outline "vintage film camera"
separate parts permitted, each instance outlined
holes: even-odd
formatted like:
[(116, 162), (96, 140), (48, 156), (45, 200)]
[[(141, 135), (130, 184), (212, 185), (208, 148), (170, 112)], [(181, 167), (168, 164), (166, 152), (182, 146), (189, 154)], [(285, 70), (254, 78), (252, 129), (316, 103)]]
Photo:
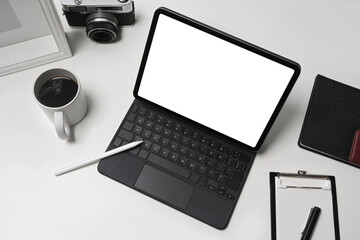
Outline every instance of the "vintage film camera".
[(88, 37), (93, 40), (99, 42), (104, 43), (113, 41), (117, 36), (119, 26), (133, 25), (135, 21), (134, 4), (133, 0), (61, 0), (62, 8), (67, 21), (70, 26), (86, 26), (86, 32)]

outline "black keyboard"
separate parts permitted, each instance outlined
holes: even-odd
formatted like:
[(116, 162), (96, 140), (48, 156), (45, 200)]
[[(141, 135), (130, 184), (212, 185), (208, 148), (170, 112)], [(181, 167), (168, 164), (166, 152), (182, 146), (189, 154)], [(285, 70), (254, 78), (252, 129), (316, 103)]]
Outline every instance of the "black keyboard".
[(251, 166), (254, 156), (237, 147), (215, 138), (210, 134), (177, 120), (158, 110), (143, 106), (137, 103), (133, 103), (112, 142), (111, 148), (119, 147), (133, 141), (140, 140), (144, 140), (141, 145), (128, 152), (137, 156), (147, 162), (155, 165), (175, 174), (184, 180), (192, 183), (230, 200), (235, 200), (239, 194), (245, 181)]

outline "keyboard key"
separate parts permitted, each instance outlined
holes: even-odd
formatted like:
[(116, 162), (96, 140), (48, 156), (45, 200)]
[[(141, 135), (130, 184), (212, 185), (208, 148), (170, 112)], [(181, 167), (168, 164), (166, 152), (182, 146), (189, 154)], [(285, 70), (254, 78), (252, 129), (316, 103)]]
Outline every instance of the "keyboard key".
[(150, 150), (151, 152), (155, 153), (159, 153), (160, 149), (160, 146), (155, 144), (153, 144)]
[(130, 150), (130, 154), (131, 153), (135, 155), (137, 155), (139, 153), (140, 149), (140, 147), (135, 147), (137, 148), (132, 148), (134, 149)]
[(188, 128), (184, 127), (181, 129), (181, 133), (186, 136), (190, 136), (191, 130)]
[(129, 113), (127, 117), (127, 119), (131, 122), (133, 122), (135, 120), (136, 116), (134, 113)]
[(187, 168), (192, 171), (195, 170), (196, 166), (196, 163), (193, 161), (188, 161), (186, 165)]
[(203, 135), (201, 136), (200, 136), (199, 140), (201, 143), (206, 145), (207, 144), (209, 140), (208, 137), (207, 137)]
[(137, 116), (135, 120), (135, 123), (140, 126), (144, 123), (145, 119), (141, 117)]
[(149, 153), (148, 151), (142, 149), (141, 151), (140, 149), (140, 154), (139, 152), (138, 156), (144, 159), (146, 159)]
[(245, 163), (238, 161), (236, 161), (234, 167), (236, 170), (240, 170), (242, 172), (246, 172), (247, 168), (247, 165)]
[(134, 134), (126, 130), (122, 129), (121, 129), (118, 135), (120, 137), (129, 142), (133, 140), (132, 139), (134, 136)]
[(165, 147), (167, 147), (169, 142), (169, 140), (165, 138), (161, 138), (159, 142), (160, 144), (161, 145)]
[(225, 158), (225, 156), (219, 153), (217, 154), (215, 159), (217, 160), (215, 161), (222, 162), (220, 163), (224, 162)]
[(180, 137), (179, 142), (181, 145), (186, 146), (188, 145), (189, 140), (188, 139), (184, 137)]
[(172, 139), (172, 140), (177, 142), (179, 140), (180, 136), (180, 134), (175, 132), (172, 132), (170, 135), (170, 139)]
[(214, 170), (218, 172), (223, 172), (224, 168), (224, 165), (220, 163), (216, 162), (215, 165)]
[(151, 121), (153, 121), (155, 117), (155, 113), (153, 112), (148, 112), (148, 114), (146, 116), (147, 119)]
[(236, 198), (234, 196), (228, 193), (227, 194), (226, 192), (225, 197), (231, 200), (234, 200)]
[(128, 141), (123, 140), (121, 144), (121, 146), (123, 146), (129, 143)]
[(153, 133), (150, 138), (150, 140), (154, 142), (154, 143), (158, 143), (160, 139), (160, 136), (156, 134)]
[(215, 174), (215, 172), (211, 169), (207, 169), (205, 175), (207, 177), (211, 179), (213, 179)]
[(226, 177), (224, 181), (224, 185), (227, 187), (232, 189), (236, 191), (239, 189), (240, 185), (239, 183), (234, 180), (230, 178)]
[(194, 131), (193, 131), (190, 136), (191, 138), (192, 139), (196, 141), (199, 139), (200, 135), (198, 132)]
[(180, 157), (179, 159), (178, 157), (177, 163), (182, 166), (185, 166), (187, 162), (187, 159), (182, 157)]
[(224, 172), (223, 173), (227, 176), (231, 176), (233, 172), (233, 170), (232, 169), (228, 167), (224, 167)]
[(226, 146), (220, 143), (217, 148), (217, 150), (223, 153), (225, 153), (226, 149)]
[(195, 183), (199, 182), (200, 178), (200, 175), (195, 173), (192, 173), (190, 177), (190, 181), (194, 182)]
[(143, 148), (147, 150), (149, 150), (151, 146), (151, 142), (146, 140), (144, 142), (143, 140), (142, 147)]
[(173, 121), (169, 119), (165, 119), (165, 121), (163, 123), (164, 126), (168, 128), (171, 128), (173, 123)]
[(137, 136), (135, 135), (132, 141), (143, 141), (143, 139), (139, 136)]
[(233, 153), (233, 157), (236, 158), (238, 158), (240, 154), (241, 153), (237, 150), (236, 149)]
[(132, 131), (134, 134), (139, 135), (141, 134), (142, 130), (143, 129), (139, 126), (135, 126), (133, 130)]
[(221, 185), (220, 185), (216, 188), (218, 189), (225, 192), (227, 191), (227, 188), (225, 186)]
[(190, 171), (184, 168), (169, 161), (158, 156), (154, 154), (150, 153), (148, 160), (153, 163), (164, 168), (185, 178), (188, 178), (190, 175)]
[(174, 142), (171, 142), (169, 146), (169, 147), (172, 151), (176, 151), (178, 147), (178, 144)]
[(170, 151), (164, 148), (161, 148), (160, 153), (159, 153), (161, 157), (166, 158), (167, 158), (170, 152), (168, 152)]
[(225, 194), (225, 192), (221, 190), (217, 189), (216, 192), (220, 195), (224, 196)]
[(237, 171), (234, 171), (233, 176), (232, 174), (233, 179), (234, 179), (240, 182), (243, 180), (243, 176), (244, 176), (241, 172)]
[(117, 146), (118, 147), (119, 147), (122, 141), (122, 139), (118, 137), (117, 136), (113, 143), (113, 145)]
[(170, 153), (169, 155), (169, 159), (174, 162), (176, 162), (177, 158), (178, 160), (178, 155), (175, 153)]
[(234, 168), (234, 169), (239, 170), (241, 165), (241, 162), (239, 161), (235, 161)]
[(131, 131), (134, 125), (134, 124), (128, 121), (125, 121), (124, 125), (122, 126), (125, 130), (130, 131)]
[(241, 169), (240, 167), (240, 171), (244, 173), (244, 171), (245, 173), (247, 169), (247, 165), (246, 164), (242, 164)]
[(200, 185), (202, 186), (206, 186), (206, 185), (208, 181), (208, 180), (205, 176), (201, 176), (199, 182)]
[(142, 132), (141, 136), (146, 139), (149, 139), (151, 135), (151, 131), (147, 130), (146, 130), (142, 131)]
[(218, 143), (214, 140), (213, 139), (209, 140), (208, 146), (214, 149), (216, 148), (217, 144)]
[(137, 112), (138, 114), (138, 115), (142, 116), (146, 116), (145, 115), (147, 111), (145, 108), (139, 108)]
[(181, 128), (181, 125), (177, 123), (176, 122), (173, 126), (174, 131), (179, 132), (180, 132)]
[(221, 183), (224, 181), (225, 177), (223, 174), (217, 173), (216, 172), (214, 179), (216, 182)]
[(197, 164), (196, 169), (195, 171), (200, 174), (204, 174), (206, 170), (206, 167), (202, 165), (198, 165)]
[(208, 184), (207, 186), (207, 190), (208, 189), (211, 191), (215, 191), (216, 189), (216, 187), (212, 185)]
[(243, 153), (241, 153), (239, 157), (239, 160), (247, 164), (249, 164), (251, 159), (251, 156), (247, 154)]
[(197, 162), (202, 164), (205, 160), (205, 156), (204, 156), (200, 154), (196, 154), (195, 159)]
[(196, 155), (196, 153), (194, 151), (188, 150), (186, 154), (186, 155), (189, 159), (194, 160)]
[(135, 113), (137, 111), (138, 107), (138, 105), (137, 104), (133, 104), (131, 108), (131, 111)]
[(203, 145), (199, 145), (198, 147), (198, 151), (201, 153), (205, 154), (206, 152), (206, 147)]
[(205, 165), (210, 168), (212, 168), (214, 165), (214, 161), (212, 159), (206, 158), (205, 161)]
[(151, 122), (147, 120), (147, 122), (146, 120), (144, 126), (145, 128), (150, 130), (153, 126), (154, 125), (153, 122)]
[(234, 163), (234, 160), (231, 158), (229, 158), (227, 157), (224, 162), (224, 164), (230, 167), (232, 167)]
[(164, 117), (158, 115), (156, 116), (155, 117), (155, 122), (159, 124), (162, 124), (164, 120)]
[(179, 147), (177, 151), (179, 154), (185, 155), (187, 150), (186, 147), (180, 146)]
[(163, 128), (162, 133), (163, 136), (167, 138), (170, 136), (171, 130), (166, 128)]
[(226, 152), (227, 155), (231, 156), (234, 150), (233, 148), (229, 147)]
[[(129, 143), (129, 141), (127, 141), (123, 140), (121, 144), (121, 146), (123, 146)], [(135, 135), (134, 140), (136, 137)], [(141, 138), (141, 140), (142, 140), (142, 139)]]
[(193, 141), (189, 141), (189, 145), (188, 146), (193, 149), (196, 149), (198, 145), (197, 144), (197, 143)]
[(153, 127), (153, 132), (154, 132), (158, 134), (161, 132), (162, 128), (162, 126), (155, 124), (154, 129)]
[(216, 153), (213, 149), (208, 149), (208, 150), (206, 155), (211, 158), (214, 158)]

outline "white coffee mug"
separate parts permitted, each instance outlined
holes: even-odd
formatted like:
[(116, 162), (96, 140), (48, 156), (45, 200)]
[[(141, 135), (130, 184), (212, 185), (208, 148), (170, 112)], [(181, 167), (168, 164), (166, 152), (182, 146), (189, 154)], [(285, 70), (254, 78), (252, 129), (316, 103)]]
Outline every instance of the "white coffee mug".
[(76, 124), (82, 120), (86, 114), (87, 108), (87, 104), (86, 97), (83, 91), (79, 80), (74, 73), (67, 70), (57, 68), (59, 69), (51, 69), (41, 74), (36, 80), (34, 86), (34, 93), (36, 100), (49, 119), (54, 123), (56, 131), (60, 139), (69, 139), (71, 132), (70, 127)]

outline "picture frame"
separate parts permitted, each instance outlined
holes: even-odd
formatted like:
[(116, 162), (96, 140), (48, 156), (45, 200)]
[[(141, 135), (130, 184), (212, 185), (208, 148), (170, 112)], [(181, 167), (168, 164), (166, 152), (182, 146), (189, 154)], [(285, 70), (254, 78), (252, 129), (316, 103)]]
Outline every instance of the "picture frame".
[(62, 25), (52, 0), (2, 0), (0, 4), (0, 11), (3, 18), (0, 25), (0, 76), (2, 76), (37, 66), (67, 58), (72, 56), (71, 50), (69, 45)]

